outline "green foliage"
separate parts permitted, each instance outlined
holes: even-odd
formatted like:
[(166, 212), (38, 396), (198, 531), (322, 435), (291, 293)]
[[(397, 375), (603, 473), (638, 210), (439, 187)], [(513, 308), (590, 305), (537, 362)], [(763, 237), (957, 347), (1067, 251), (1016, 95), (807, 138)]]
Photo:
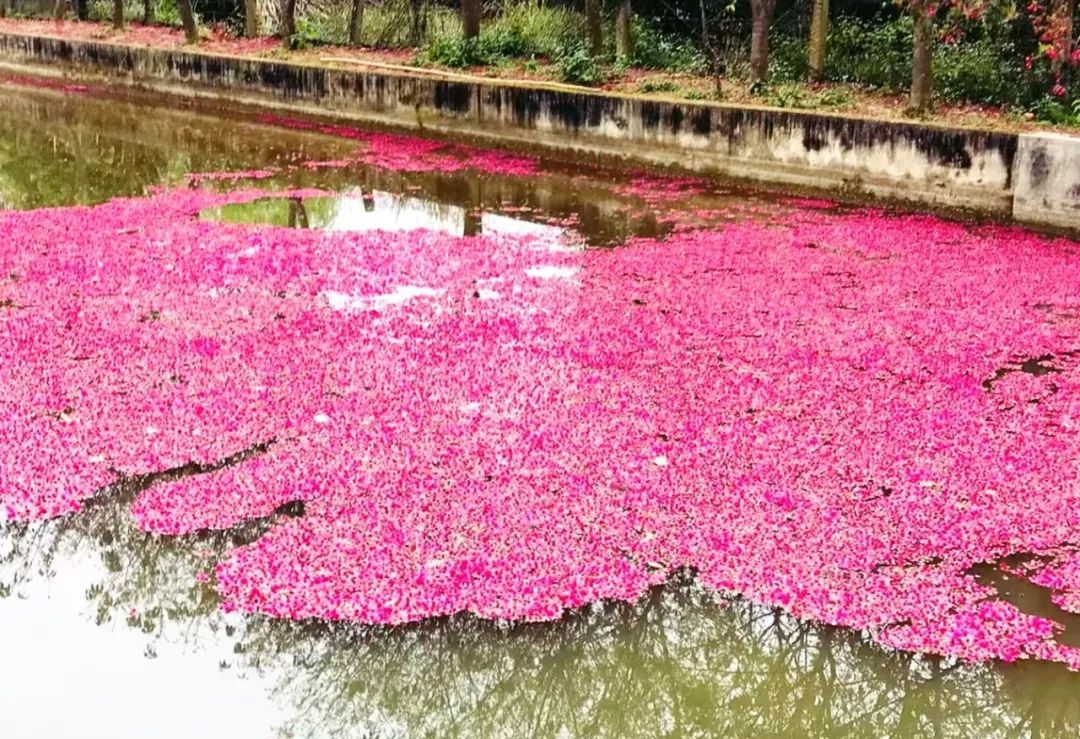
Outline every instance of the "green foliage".
[(296, 50), (310, 48), (325, 44), (319, 27), (303, 17), (296, 18), (296, 31), (287, 41), (288, 48)]
[[(360, 45), (382, 49), (399, 49), (412, 48), (411, 29), (411, 14), (409, 0), (380, 0), (376, 2), (369, 2), (365, 8)], [(304, 5), (299, 17), (304, 19), (312, 30), (310, 34), (327, 44), (345, 44), (348, 38), (351, 2), (333, 2)], [(460, 19), (456, 8), (428, 3), (425, 12), (425, 40), (431, 44), (440, 38), (461, 35)]]
[(806, 40), (798, 36), (789, 34), (777, 34), (771, 44), (769, 79), (774, 82), (797, 82), (805, 79), (809, 70), (808, 49)]
[(523, 0), (509, 4), (501, 15), (484, 24), (479, 37), (471, 40), (464, 39), (459, 25), (434, 35), (428, 45), (418, 56), (421, 62), (460, 68), (481, 65), (498, 65), (514, 58), (541, 57), (555, 59), (565, 56), (576, 48), (580, 17), (565, 8), (543, 5), (535, 0)]
[(820, 105), (824, 107), (842, 108), (853, 105), (855, 101), (854, 96), (850, 88), (846, 87), (832, 87), (824, 90), (819, 94), (818, 99)]
[(953, 101), (977, 101), (982, 103), (1001, 104), (1021, 103), (1022, 91), (1018, 61), (1021, 57), (1009, 41), (983, 38), (956, 44), (940, 45), (935, 56), (935, 93), (939, 99)]
[(825, 74), (829, 81), (852, 83), (874, 88), (894, 91), (907, 90), (911, 80), (912, 24), (910, 17), (905, 15), (890, 21), (867, 22), (851, 19), (838, 19), (833, 23), (828, 41), (829, 46)]
[(155, 9), (155, 19), (158, 23), (177, 27), (181, 25), (181, 20), (176, 0), (156, 0)]
[(532, 55), (554, 59), (579, 43), (584, 25), (581, 15), (565, 7), (544, 3), (539, 0), (509, 0), (500, 15), (486, 24), (493, 32), (502, 33), (517, 39), (520, 45), (517, 53), (525, 56)]
[(700, 49), (686, 38), (664, 34), (651, 24), (635, 16), (632, 28), (633, 51), (631, 62), (633, 66), (659, 70), (697, 72), (703, 72), (707, 67), (707, 63)]
[[(513, 58), (544, 58), (552, 60), (558, 65), (563, 79), (579, 84), (598, 84), (603, 78), (596, 61), (590, 58), (583, 46), (584, 19), (580, 13), (563, 6), (542, 3), (538, 0), (510, 0), (499, 15), (485, 22), (480, 37), (469, 43), (461, 37), (460, 28), (454, 28), (447, 33), (434, 35), (428, 45), (418, 56), (422, 62), (457, 67), (498, 64)], [(634, 54), (630, 64), (635, 66), (669, 71), (702, 71), (705, 67), (701, 53), (694, 44), (684, 38), (664, 34), (640, 18), (636, 18), (633, 26)], [(612, 42), (614, 34), (608, 33), (608, 41)]]
[(766, 105), (779, 108), (802, 109), (816, 108), (816, 100), (802, 85), (791, 83), (785, 83), (765, 89), (762, 98)]
[[(1019, 61), (1022, 57), (1011, 38), (1011, 25), (1000, 21), (972, 23), (957, 42), (937, 45), (934, 62), (935, 98), (955, 102), (975, 102), (1006, 105), (1024, 102), (1024, 90)], [(872, 22), (843, 17), (834, 20), (830, 32), (826, 71), (826, 80), (894, 92), (907, 91), (911, 81), (912, 22), (909, 16), (903, 15), (891, 19)], [(808, 73), (807, 42), (803, 37), (782, 34), (774, 40), (769, 79), (780, 82), (803, 81)]]
[(473, 39), (466, 39), (460, 35), (441, 36), (434, 39), (417, 57), (423, 63), (436, 64), (457, 68), (485, 65), (496, 66), (514, 58), (528, 56), (531, 52), (529, 45), (513, 28), (496, 25), (482, 30), (481, 35)]
[(1047, 97), (1038, 101), (1033, 108), (1036, 119), (1041, 122), (1069, 126), (1080, 126), (1080, 98), (1074, 99), (1070, 106), (1057, 99)]
[(647, 80), (640, 85), (640, 92), (645, 93), (674, 93), (680, 90), (679, 84), (669, 80)]
[(849, 106), (854, 103), (854, 97), (850, 89), (843, 87), (828, 88), (818, 93), (813, 92), (804, 85), (796, 83), (784, 83), (766, 88), (762, 95), (762, 99), (765, 104), (773, 107), (793, 109), (812, 109), (825, 107), (840, 108)]
[(588, 86), (595, 86), (601, 84), (605, 78), (599, 66), (587, 49), (579, 46), (562, 53), (556, 58), (561, 80), (567, 83)]
[(461, 36), (442, 36), (436, 38), (423, 50), (417, 56), (417, 62), (424, 64), (434, 64), (457, 68), (472, 66), (472, 49)]

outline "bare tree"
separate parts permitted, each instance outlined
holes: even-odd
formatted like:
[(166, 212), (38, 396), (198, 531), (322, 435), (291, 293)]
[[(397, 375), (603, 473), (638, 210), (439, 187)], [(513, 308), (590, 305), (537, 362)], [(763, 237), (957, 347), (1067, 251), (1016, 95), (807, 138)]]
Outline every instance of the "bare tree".
[(809, 74), (811, 81), (818, 82), (824, 80), (827, 52), (827, 41), (829, 29), (829, 0), (813, 0), (810, 33), (809, 60)]
[(155, 23), (155, 15), (154, 4), (155, 0), (144, 0), (143, 5), (143, 22), (148, 25)]
[(187, 42), (193, 44), (199, 42), (199, 32), (192, 4), (192, 0), (177, 0), (177, 4), (182, 24)]
[(67, 0), (55, 0), (53, 11), (53, 15), (55, 19), (60, 20), (65, 17), (67, 8)]
[(615, 24), (616, 34), (616, 55), (618, 59), (629, 61), (633, 55), (633, 44), (632, 21), (633, 15), (632, 0), (620, 0), (616, 10), (616, 20)]
[(756, 86), (767, 81), (770, 52), (770, 30), (776, 6), (777, 0), (751, 0), (752, 24), (751, 32), (750, 75), (751, 86)]
[(603, 0), (585, 0), (585, 9), (590, 51), (594, 57), (603, 54)]
[(461, 0), (461, 15), (464, 37), (468, 39), (479, 37), (481, 26), (481, 20), (482, 0)]
[(358, 46), (362, 37), (364, 13), (365, 12), (366, 0), (352, 0), (350, 16), (348, 41), (351, 46)]
[(124, 4), (123, 0), (113, 0), (112, 24), (115, 29), (122, 29), (124, 26)]

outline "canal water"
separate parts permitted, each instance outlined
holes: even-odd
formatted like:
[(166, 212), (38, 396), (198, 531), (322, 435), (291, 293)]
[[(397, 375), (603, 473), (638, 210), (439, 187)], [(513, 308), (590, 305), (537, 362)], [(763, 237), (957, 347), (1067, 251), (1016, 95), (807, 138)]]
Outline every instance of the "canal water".
[[(43, 523), (0, 525), (0, 737), (626, 737), (797, 736), (1074, 737), (1080, 735), (1080, 677), (1051, 664), (971, 665), (886, 650), (853, 631), (815, 626), (737, 599), (718, 599), (698, 588), (687, 572), (633, 605), (597, 604), (551, 624), (507, 625), (459, 617), (394, 628), (283, 621), (221, 612), (213, 589), (192, 577), (215, 555), (260, 535), (259, 524), (221, 534), (158, 538), (135, 528), (122, 495), (89, 504), (81, 514)], [(24, 209), (95, 203), (187, 181), (191, 173), (258, 170), (258, 187), (269, 189), (317, 188), (340, 195), (265, 199), (203, 212), (206, 219), (308, 228), (357, 229), (423, 227), (465, 234), (494, 230), (555, 231), (585, 247), (615, 248), (632, 235), (663, 236), (695, 208), (739, 201), (750, 218), (777, 200), (717, 187), (695, 192), (678, 219), (645, 193), (626, 190), (628, 174), (548, 163), (542, 176), (387, 171), (359, 165), (340, 169), (297, 166), (347, 156), (356, 143), (315, 132), (190, 111), (169, 110), (83, 92), (40, 89), (0, 81), (0, 208)], [(1034, 613), (1054, 608), (1042, 592), (1002, 582), (1002, 595)], [(210, 179), (201, 186), (230, 187), (237, 183)]]

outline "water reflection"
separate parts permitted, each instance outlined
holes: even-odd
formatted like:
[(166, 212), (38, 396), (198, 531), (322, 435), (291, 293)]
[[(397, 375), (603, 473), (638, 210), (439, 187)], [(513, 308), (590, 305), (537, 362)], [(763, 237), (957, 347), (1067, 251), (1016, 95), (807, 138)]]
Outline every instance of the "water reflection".
[(349, 142), (236, 120), (224, 124), (221, 119), (189, 111), (155, 109), (148, 115), (147, 106), (124, 101), (6, 85), (0, 76), (0, 200), (5, 207), (20, 209), (101, 202), (115, 196), (142, 194), (147, 185), (180, 183), (187, 173), (287, 165), (300, 159), (340, 157), (354, 148)]
[[(197, 579), (225, 549), (247, 539), (243, 531), (178, 539), (149, 536), (132, 527), (122, 500), (115, 498), (78, 516), (46, 524), (7, 527), (0, 534), (0, 583), (9, 599), (0, 602), (0, 634), (18, 634), (18, 642), (55, 657), (55, 644), (71, 652), (61, 669), (65, 685), (91, 683), (98, 668), (81, 658), (109, 645), (112, 660), (135, 667), (112, 676), (116, 693), (150, 700), (164, 686), (147, 682), (136, 661), (168, 659), (174, 698), (191, 699), (207, 683), (248, 701), (229, 710), (240, 714), (249, 703), (268, 710), (245, 715), (249, 735), (340, 737), (367, 736), (909, 736), (1075, 736), (1080, 730), (1080, 678), (1053, 664), (970, 667), (886, 651), (847, 631), (814, 626), (738, 600), (717, 602), (685, 576), (634, 604), (598, 604), (555, 624), (505, 626), (462, 617), (393, 629), (239, 618), (219, 613), (213, 589)], [(8, 669), (0, 680), (0, 694), (9, 696), (25, 675)], [(71, 593), (84, 600), (84, 615), (72, 617)], [(14, 716), (15, 736), (25, 726)], [(260, 690), (275, 704), (269, 711)]]
[(339, 231), (392, 231), (422, 229), (438, 231), (457, 236), (475, 236), (483, 234), (505, 234), (532, 235), (551, 241), (572, 241), (576, 239), (568, 228), (501, 214), (487, 212), (395, 193), (352, 188), (340, 195), (306, 197), (294, 196), (268, 197), (206, 209), (199, 214), (201, 219), (236, 224), (262, 224), (282, 227)]
[[(360, 197), (365, 212), (377, 215), (356, 225), (376, 229), (379, 216), (398, 209), (399, 224), (415, 217), (426, 227), (440, 227), (465, 236), (480, 234), (493, 215), (575, 231), (590, 245), (618, 245), (633, 237), (664, 237), (676, 227), (674, 210), (620, 189), (627, 177), (626, 173), (549, 165), (542, 176), (516, 177), (468, 172), (396, 172), (356, 164), (348, 167), (303, 167), (302, 161), (343, 161), (356, 151), (357, 142), (232, 118), (228, 121), (191, 111), (154, 111), (149, 115), (145, 104), (8, 85), (0, 78), (4, 107), (0, 112), (0, 205), (20, 209), (71, 204), (92, 204), (120, 195), (141, 195), (150, 185), (179, 184), (192, 172), (268, 170), (275, 176), (253, 183), (264, 189), (317, 188), (341, 193), (349, 213), (356, 213), (350, 199)], [(222, 216), (240, 221), (303, 225), (303, 207), (264, 203), (244, 215), (236, 212)], [(718, 210), (755, 198), (719, 187), (713, 192), (697, 193), (679, 206), (679, 210)], [(202, 187), (237, 187), (237, 182), (206, 180)], [(432, 206), (443, 207), (435, 224)], [(322, 215), (333, 206), (326, 202)]]
[[(245, 717), (257, 727), (276, 712), (283, 717), (273, 730), (287, 736), (586, 736), (1003, 735), (1035, 733), (1061, 737), (1079, 729), (1080, 684), (1055, 666), (1031, 665), (1017, 669), (967, 668), (885, 651), (849, 632), (817, 627), (738, 601), (717, 603), (685, 577), (634, 605), (597, 605), (556, 624), (501, 626), (466, 618), (447, 619), (414, 627), (390, 629), (236, 618), (220, 614), (212, 588), (197, 579), (227, 548), (251, 540), (248, 530), (175, 539), (147, 535), (132, 527), (125, 505), (138, 486), (101, 498), (80, 515), (46, 523), (11, 526), (0, 532), (0, 587), (18, 606), (0, 609), (0, 631), (53, 656), (57, 643), (72, 653), (57, 670), (79, 684), (92, 682), (100, 668), (81, 659), (108, 646), (110, 659), (129, 666), (113, 676), (116, 693), (150, 701), (165, 685), (146, 682), (137, 660), (171, 657), (166, 685), (189, 698), (208, 682), (234, 696), (238, 683), (221, 680), (222, 670), (267, 688), (277, 709)], [(56, 617), (59, 605), (72, 612), (72, 593), (85, 600), (84, 621)], [(25, 677), (8, 671), (1, 687), (8, 696)], [(125, 628), (142, 639), (117, 639), (117, 630)], [(92, 621), (101, 631), (83, 628)], [(80, 666), (90, 674), (71, 674)]]
[(259, 185), (267, 188), (300, 187), (338, 191), (336, 195), (299, 198), (292, 196), (270, 197), (204, 210), (200, 217), (224, 222), (354, 231), (375, 230), (432, 229), (460, 236), (474, 236), (486, 233), (511, 233), (556, 236), (569, 236), (595, 246), (619, 245), (634, 237), (661, 238), (672, 232), (677, 224), (674, 213), (651, 207), (635, 208), (633, 201), (618, 197), (600, 184), (558, 187), (559, 174), (525, 180), (454, 173), (391, 173), (357, 166), (335, 170), (324, 170), (315, 175), (308, 172), (292, 172)]

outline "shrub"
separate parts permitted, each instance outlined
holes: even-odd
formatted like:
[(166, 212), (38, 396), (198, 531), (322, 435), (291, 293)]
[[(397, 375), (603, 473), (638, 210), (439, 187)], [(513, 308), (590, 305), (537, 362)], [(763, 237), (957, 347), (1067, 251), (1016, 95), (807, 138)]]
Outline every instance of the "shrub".
[(799, 37), (787, 34), (778, 34), (771, 44), (771, 51), (769, 73), (769, 80), (775, 82), (796, 82), (805, 79), (809, 70), (808, 47), (806, 40)]
[(814, 93), (801, 84), (795, 83), (784, 83), (766, 89), (762, 97), (764, 103), (773, 107), (796, 109), (805, 109), (825, 107), (845, 107), (854, 104), (854, 97), (850, 89), (843, 87), (828, 88), (819, 93)]
[(668, 80), (663, 80), (659, 81), (653, 80), (647, 80), (641, 84), (639, 90), (643, 93), (674, 93), (680, 91), (680, 86), (675, 82)]
[(1021, 87), (1017, 61), (1018, 57), (1010, 42), (983, 38), (960, 43), (940, 45), (935, 56), (935, 92), (940, 99), (955, 101), (974, 101), (993, 104), (1008, 104), (1020, 102)]
[(319, 27), (315, 25), (307, 19), (299, 16), (296, 20), (296, 29), (294, 34), (286, 40), (289, 48), (295, 50), (311, 48), (327, 43), (324, 39), (325, 37), (320, 31)]
[(441, 36), (436, 38), (417, 55), (417, 61), (421, 63), (443, 65), (456, 68), (470, 66), (464, 39), (460, 36)]
[(826, 77), (829, 81), (852, 83), (888, 90), (906, 90), (911, 82), (912, 24), (910, 17), (902, 16), (891, 20), (872, 22), (842, 18), (834, 22), (829, 37), (829, 50), (825, 71)]
[(1080, 97), (1073, 101), (1071, 105), (1067, 105), (1056, 99), (1047, 97), (1038, 101), (1033, 108), (1036, 119), (1042, 122), (1058, 125), (1080, 126)]
[(855, 100), (851, 89), (844, 87), (833, 87), (825, 90), (818, 96), (819, 104), (824, 107), (846, 107), (854, 104)]
[(556, 59), (562, 81), (568, 83), (589, 86), (594, 86), (604, 82), (604, 76), (592, 55), (583, 47), (578, 46), (569, 50), (563, 51)]
[(577, 15), (563, 8), (541, 5), (535, 0), (524, 0), (509, 4), (501, 15), (485, 23), (478, 38), (467, 41), (462, 37), (460, 25), (434, 35), (428, 45), (419, 55), (420, 61), (455, 67), (500, 64), (511, 58), (547, 57), (553, 59), (564, 55), (578, 44), (576, 36), (581, 23)]
[[(487, 21), (474, 45), (467, 44), (461, 37), (459, 28), (433, 38), (420, 57), (422, 61), (456, 67), (499, 63), (514, 57), (539, 57), (554, 60), (564, 72), (564, 76), (582, 83), (585, 79), (600, 80), (594, 61), (584, 59), (582, 49), (584, 20), (581, 14), (565, 7), (541, 3), (537, 0), (514, 0), (506, 5), (501, 14)], [(702, 71), (705, 67), (704, 60), (694, 43), (678, 37), (664, 34), (642, 19), (636, 17), (633, 28), (634, 46), (633, 65), (647, 68), (677, 71)], [(613, 45), (613, 33), (607, 33), (608, 46)]]
[(527, 56), (529, 51), (527, 43), (514, 30), (504, 26), (492, 26), (483, 30), (478, 38), (465, 40), (461, 35), (440, 36), (434, 39), (419, 55), (420, 62), (439, 64), (451, 67), (464, 67), (480, 65), (496, 65), (501, 64), (512, 58)]
[[(1022, 103), (1025, 97), (1020, 65), (1021, 56), (1011, 38), (1012, 25), (1001, 22), (973, 23), (957, 42), (937, 45), (934, 62), (934, 94), (938, 100), (1006, 104)], [(835, 20), (830, 33), (826, 77), (829, 81), (849, 83), (890, 91), (907, 91), (911, 77), (912, 23), (910, 17), (902, 15), (888, 20), (872, 22), (843, 18)], [(776, 80), (802, 80), (806, 72), (806, 43), (800, 39), (778, 39), (772, 70)]]
[(674, 71), (701, 72), (706, 70), (707, 63), (700, 49), (693, 43), (683, 38), (662, 33), (651, 24), (636, 15), (632, 28), (633, 50), (631, 65), (650, 69)]
[(543, 4), (536, 0), (515, 0), (508, 3), (500, 15), (488, 23), (487, 27), (494, 33), (500, 33), (515, 40), (518, 45), (515, 54), (525, 56), (534, 55), (554, 59), (579, 42), (584, 21), (580, 15), (564, 7)]

